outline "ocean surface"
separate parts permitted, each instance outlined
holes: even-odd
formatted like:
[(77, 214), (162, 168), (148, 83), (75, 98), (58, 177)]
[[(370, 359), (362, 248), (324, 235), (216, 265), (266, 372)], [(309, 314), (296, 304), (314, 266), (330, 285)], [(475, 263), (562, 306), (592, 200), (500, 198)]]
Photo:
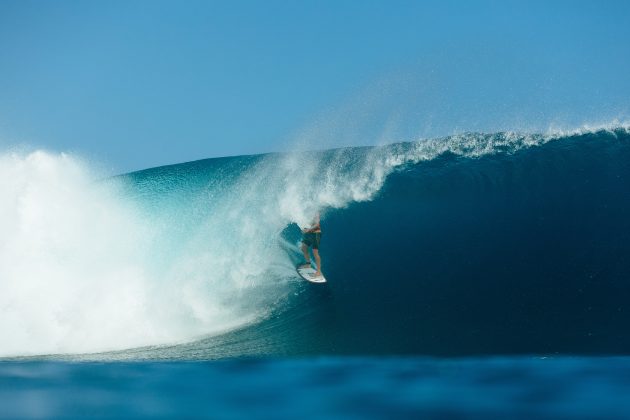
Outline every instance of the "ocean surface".
[[(224, 417), (373, 417), (484, 418), (501, 414), (516, 418), (630, 418), (630, 369), (630, 258), (630, 129), (623, 125), (543, 134), (475, 133), (382, 146), (208, 159), (104, 178), (91, 164), (68, 154), (10, 152), (0, 155), (0, 229), (4, 235), (0, 251), (0, 417), (26, 417), (174, 415)], [(328, 284), (311, 284), (298, 278), (300, 229), (318, 212), (322, 212), (322, 262)]]

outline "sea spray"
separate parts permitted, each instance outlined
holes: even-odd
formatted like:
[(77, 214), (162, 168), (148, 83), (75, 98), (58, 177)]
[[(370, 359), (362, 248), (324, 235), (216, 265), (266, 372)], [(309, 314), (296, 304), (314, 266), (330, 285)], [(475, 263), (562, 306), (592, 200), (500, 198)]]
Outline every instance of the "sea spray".
[[(170, 344), (229, 329), (251, 322), (266, 307), (254, 304), (242, 313), (238, 310), (253, 303), (248, 297), (262, 295), (246, 293), (252, 288), (251, 277), (265, 271), (264, 266), (253, 272), (244, 271), (234, 252), (236, 248), (249, 249), (235, 240), (225, 250), (229, 237), (217, 238), (223, 220), (208, 221), (200, 226), (200, 231), (215, 234), (194, 236), (164, 248), (172, 231), (167, 221), (178, 224), (173, 214), (165, 220), (145, 211), (140, 203), (128, 194), (128, 181), (121, 178), (100, 180), (81, 159), (67, 155), (38, 151), (27, 154), (7, 153), (0, 158), (0, 193), (3, 197), (0, 212), (3, 239), (0, 250), (0, 333), (3, 338), (0, 347), (0, 356), (96, 352), (156, 344)], [(168, 254), (165, 250), (182, 248), (184, 252)]]

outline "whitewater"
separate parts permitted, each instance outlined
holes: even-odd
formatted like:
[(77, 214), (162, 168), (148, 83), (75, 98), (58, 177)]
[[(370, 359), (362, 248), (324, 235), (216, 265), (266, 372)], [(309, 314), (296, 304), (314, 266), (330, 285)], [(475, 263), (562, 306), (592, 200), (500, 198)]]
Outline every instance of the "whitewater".
[[(322, 212), (324, 229), (327, 219), (338, 220), (346, 209), (382, 198), (393, 175), (417, 177), (442, 171), (441, 162), (473, 162), (496, 156), (517, 158), (522, 151), (566, 144), (576, 148), (587, 141), (618, 142), (626, 151), (630, 126), (617, 122), (604, 126), (536, 134), (506, 132), (485, 134), (473, 133), (380, 146), (210, 159), (150, 169), (108, 178), (91, 163), (71, 154), (42, 151), (3, 153), (0, 157), (0, 229), (4, 234), (0, 248), (0, 357), (64, 354), (89, 354), (159, 346), (174, 346), (206, 340), (235, 331), (254, 330), (284, 316), (296, 295), (310, 293), (295, 275), (294, 267), (299, 258), (297, 227), (306, 225), (316, 211)], [(354, 257), (349, 249), (335, 264), (353, 264)], [(331, 282), (340, 284), (340, 271), (324, 269)], [(283, 341), (297, 325), (283, 325)], [(361, 234), (349, 229), (345, 237)], [(409, 352), (419, 352), (415, 345), (408, 348)], [(396, 348), (405, 350), (402, 340)]]

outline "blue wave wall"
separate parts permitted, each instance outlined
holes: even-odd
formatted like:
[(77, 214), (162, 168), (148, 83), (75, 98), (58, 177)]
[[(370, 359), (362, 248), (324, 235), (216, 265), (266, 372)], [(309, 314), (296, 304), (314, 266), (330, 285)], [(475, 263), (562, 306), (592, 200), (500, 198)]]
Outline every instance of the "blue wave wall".
[(322, 251), (331, 280), (335, 317), (330, 327), (328, 351), (347, 353), (413, 353), (447, 355), (514, 353), (627, 354), (630, 350), (630, 339), (625, 331), (630, 319), (630, 138), (625, 131), (591, 133), (573, 136), (510, 154), (496, 154), (474, 159), (446, 154), (432, 161), (410, 165), (392, 174), (377, 197), (372, 202), (352, 204), (348, 209), (331, 213), (325, 223), (326, 234)]
[[(115, 357), (210, 358), (251, 355), (360, 354), (488, 355), (493, 354), (627, 354), (630, 350), (626, 327), (630, 321), (630, 219), (630, 136), (625, 128), (559, 136), (520, 148), (525, 138), (496, 134), (480, 138), (495, 145), (492, 153), (462, 153), (450, 147), (427, 159), (403, 159), (395, 165), (378, 190), (364, 201), (351, 200), (341, 206), (324, 208), (321, 254), (329, 283), (325, 286), (289, 281), (289, 295), (264, 318), (229, 333), (177, 346), (126, 352)], [(349, 174), (370, 148), (344, 151), (345, 165), (337, 165)], [(289, 222), (279, 236), (285, 245), (299, 242), (299, 227)], [(339, 152), (329, 151), (320, 156), (320, 170), (339, 160)], [(295, 246), (285, 246), (293, 264), (301, 259)], [(409, 150), (417, 144), (398, 145), (388, 150)], [(218, 162), (200, 161), (202, 167)], [(469, 135), (468, 144), (480, 136)]]

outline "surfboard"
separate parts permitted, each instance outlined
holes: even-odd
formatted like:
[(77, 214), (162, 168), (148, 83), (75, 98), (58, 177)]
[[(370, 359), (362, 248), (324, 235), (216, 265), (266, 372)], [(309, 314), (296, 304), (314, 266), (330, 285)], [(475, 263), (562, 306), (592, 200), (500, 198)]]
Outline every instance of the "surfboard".
[(325, 277), (323, 275), (315, 278), (311, 277), (316, 271), (316, 269), (312, 267), (302, 268), (297, 267), (297, 272), (303, 279), (313, 283), (325, 283), (326, 281)]

